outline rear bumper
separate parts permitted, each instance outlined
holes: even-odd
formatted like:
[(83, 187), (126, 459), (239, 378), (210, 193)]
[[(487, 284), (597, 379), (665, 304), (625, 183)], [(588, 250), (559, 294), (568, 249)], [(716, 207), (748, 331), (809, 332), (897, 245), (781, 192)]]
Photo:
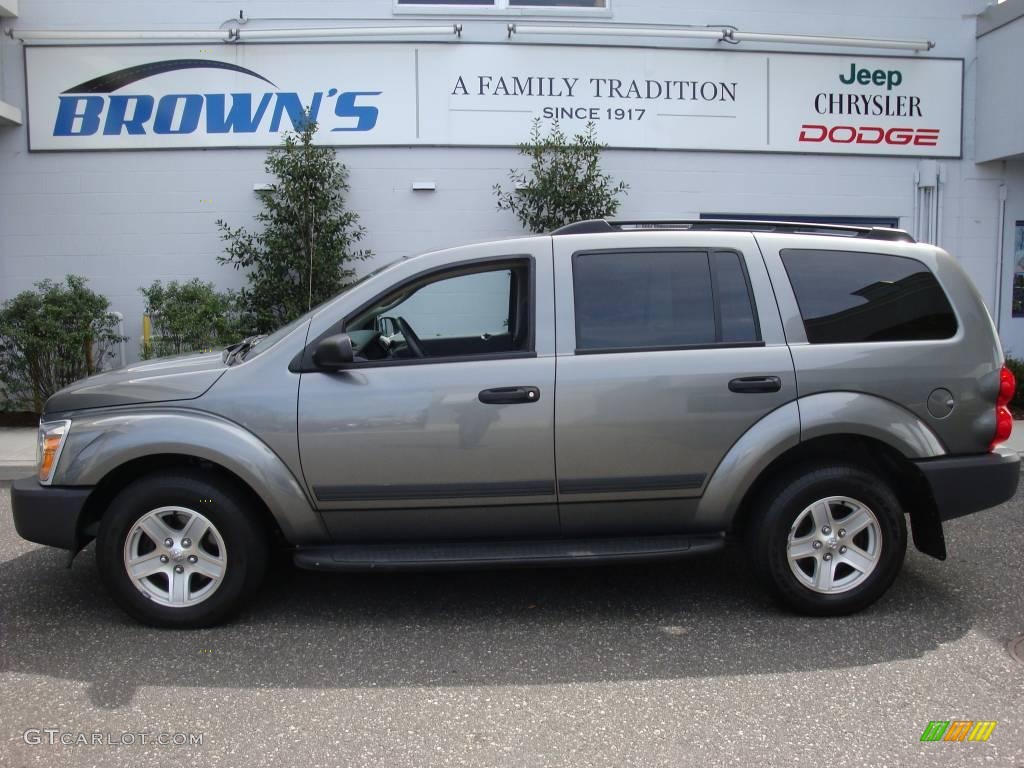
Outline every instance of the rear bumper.
[(79, 519), (87, 498), (93, 489), (89, 487), (65, 487), (41, 486), (34, 476), (14, 481), (11, 487), (11, 501), (15, 527), (20, 537), (35, 543), (76, 551), (81, 547), (81, 535), (79, 529)]
[(1013, 497), (1016, 492), (1020, 476), (1020, 457), (1015, 451), (999, 447), (995, 452), (979, 455), (936, 458), (915, 462), (929, 484), (941, 520), (953, 519), (999, 505)]

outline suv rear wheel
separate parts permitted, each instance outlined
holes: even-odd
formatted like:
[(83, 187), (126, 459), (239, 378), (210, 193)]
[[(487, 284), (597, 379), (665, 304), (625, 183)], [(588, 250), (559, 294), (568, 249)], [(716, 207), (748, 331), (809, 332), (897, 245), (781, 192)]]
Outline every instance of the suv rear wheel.
[(239, 608), (257, 590), (266, 569), (268, 542), (262, 522), (246, 505), (244, 496), (229, 484), (205, 474), (179, 471), (147, 475), (131, 483), (114, 498), (101, 522), (96, 549), (98, 566), (105, 585), (116, 602), (133, 617), (146, 624), (165, 627), (204, 627), (217, 623)]
[(882, 479), (871, 472), (855, 466), (837, 464), (808, 468), (789, 474), (760, 498), (760, 514), (751, 529), (748, 544), (757, 567), (779, 599), (790, 608), (811, 615), (838, 615), (856, 612), (878, 599), (892, 584), (904, 560), (907, 536), (904, 514), (894, 493)]

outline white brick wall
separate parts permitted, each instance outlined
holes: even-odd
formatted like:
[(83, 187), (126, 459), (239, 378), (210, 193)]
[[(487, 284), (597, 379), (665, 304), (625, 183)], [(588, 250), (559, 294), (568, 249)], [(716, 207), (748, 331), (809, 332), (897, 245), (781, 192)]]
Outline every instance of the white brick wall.
[[(196, 276), (227, 286), (241, 285), (241, 275), (215, 262), (222, 249), (214, 223), (219, 218), (247, 226), (260, 205), (252, 184), (265, 181), (262, 150), (165, 151), (28, 154), (25, 127), (0, 129), (0, 301), (46, 277), (58, 278), (70, 271), (83, 274), (125, 314), (132, 353), (136, 350), (143, 304), (138, 288), (156, 279), (185, 279)], [(812, 14), (802, 1), (725, 0), (712, 4), (681, 0), (613, 0), (614, 22), (732, 24), (746, 30), (935, 39), (935, 55), (966, 58), (964, 160), (942, 162), (946, 175), (941, 244), (959, 257), (991, 306), (994, 297), (1000, 183), (1008, 184), (1003, 332), (1006, 345), (1024, 350), (1024, 320), (1009, 319), (1009, 275), (1012, 271), (1012, 221), (1024, 218), (1024, 163), (974, 163), (975, 27), (973, 16), (985, 3), (962, 0), (872, 0), (816, 3)], [(620, 214), (627, 217), (694, 217), (704, 212), (895, 216), (908, 228), (913, 218), (915, 159), (659, 151), (609, 151), (604, 162), (608, 171), (632, 185)], [(398, 148), (342, 150), (341, 157), (351, 170), (351, 207), (360, 214), (376, 259), (362, 268), (412, 252), (522, 233), (512, 214), (496, 212), (491, 187), (519, 162), (513, 149)], [(36, 0), (23, 4), (16, 25), (25, 28), (213, 28), (237, 14), (240, 3), (217, 0), (176, 0), (164, 3), (138, 3), (127, 0)], [(391, 0), (262, 0), (243, 4), (253, 26), (279, 26), (301, 18), (318, 25), (360, 18), (391, 19)], [(0, 36), (0, 98), (24, 109), (24, 77), (21, 44)], [(503, 39), (505, 22), (467, 18), (467, 32), (474, 40)], [(437, 192), (414, 193), (410, 185), (417, 180), (435, 180)]]

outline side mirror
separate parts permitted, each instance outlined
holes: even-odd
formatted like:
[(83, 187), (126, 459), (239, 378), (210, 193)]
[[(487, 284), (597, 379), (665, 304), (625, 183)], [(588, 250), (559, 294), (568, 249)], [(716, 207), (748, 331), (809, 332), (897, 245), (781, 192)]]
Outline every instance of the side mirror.
[(327, 337), (318, 344), (313, 356), (313, 362), (319, 368), (326, 370), (339, 370), (354, 361), (354, 352), (351, 339), (348, 334), (342, 333)]

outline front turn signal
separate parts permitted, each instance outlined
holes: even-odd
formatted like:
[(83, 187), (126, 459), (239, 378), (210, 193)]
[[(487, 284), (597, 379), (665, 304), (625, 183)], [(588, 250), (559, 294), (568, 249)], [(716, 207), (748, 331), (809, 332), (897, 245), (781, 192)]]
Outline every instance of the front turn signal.
[(70, 420), (49, 422), (40, 422), (37, 447), (38, 479), (41, 484), (48, 485), (52, 482), (54, 473), (71, 424)]

